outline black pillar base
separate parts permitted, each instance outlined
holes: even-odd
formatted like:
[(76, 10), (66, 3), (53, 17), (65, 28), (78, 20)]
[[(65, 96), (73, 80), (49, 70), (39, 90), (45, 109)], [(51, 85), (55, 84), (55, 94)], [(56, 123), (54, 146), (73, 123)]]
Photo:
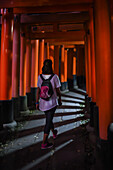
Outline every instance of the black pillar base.
[(73, 89), (73, 79), (69, 79), (68, 77), (67, 82), (68, 80), (68, 86), (69, 90)]
[(108, 166), (109, 168), (108, 169), (112, 170), (113, 168), (113, 123), (111, 123), (108, 127)]
[(68, 90), (68, 82), (65, 82), (65, 89)]
[(65, 91), (66, 87), (65, 86), (65, 82), (61, 82), (61, 91)]
[(89, 96), (87, 94), (85, 98), (86, 102), (85, 100), (86, 104), (86, 110), (89, 115), (90, 115), (90, 107), (91, 97), (87, 97)]
[(73, 88), (77, 88), (78, 87), (77, 84), (77, 76), (75, 75), (73, 75)]
[(18, 118), (20, 116), (19, 111), (19, 97), (15, 98), (12, 98), (13, 104), (13, 109), (14, 115), (14, 119)]
[(85, 97), (85, 110), (87, 113), (87, 104), (88, 94), (86, 94)]
[(99, 137), (99, 110), (98, 106), (94, 105), (93, 117), (94, 121), (94, 129), (97, 136)]
[(32, 105), (34, 105), (36, 103), (36, 99), (37, 87), (32, 87), (31, 90), (32, 101)]
[(60, 87), (61, 91), (68, 91), (68, 82), (61, 82), (61, 89)]
[(12, 100), (3, 100), (5, 101), (0, 101), (0, 112), (1, 110), (0, 115), (0, 120), (1, 124), (0, 122), (1, 126), (4, 124), (5, 124), (13, 122), (14, 115), (13, 112), (13, 107)]
[(94, 106), (97, 104), (94, 102), (90, 102), (90, 126), (94, 127)]
[[(101, 157), (101, 159), (104, 165), (104, 169), (108, 170), (112, 170), (113, 169), (113, 165), (112, 168), (110, 167), (108, 155), (108, 140), (104, 140), (99, 138), (98, 141), (97, 145), (98, 151)], [(112, 156), (111, 159), (113, 158)]]
[(85, 94), (85, 102), (87, 105), (87, 102), (88, 94)]
[(28, 107), (32, 106), (32, 96), (31, 91), (30, 93), (26, 93), (27, 97), (27, 105)]
[(22, 111), (27, 111), (28, 110), (27, 105), (27, 96), (19, 96), (19, 105), (20, 103), (19, 110)]
[(0, 100), (0, 130), (3, 129), (3, 119), (2, 106), (2, 102)]
[(84, 90), (86, 90), (86, 85), (85, 76), (77, 76), (77, 82), (78, 88), (80, 88)]

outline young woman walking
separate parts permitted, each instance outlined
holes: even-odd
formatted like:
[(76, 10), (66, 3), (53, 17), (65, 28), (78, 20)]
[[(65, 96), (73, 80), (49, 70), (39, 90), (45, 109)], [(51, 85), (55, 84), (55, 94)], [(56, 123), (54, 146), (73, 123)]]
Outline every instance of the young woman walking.
[[(36, 103), (36, 109), (38, 109), (45, 112), (46, 119), (46, 123), (44, 128), (44, 132), (43, 141), (41, 145), (41, 149), (44, 149), (49, 148), (53, 146), (53, 144), (48, 142), (48, 138), (50, 131), (51, 130), (53, 134), (53, 138), (56, 138), (58, 132), (54, 128), (53, 119), (55, 111), (59, 103), (60, 106), (61, 104), (61, 97), (60, 88), (61, 84), (58, 75), (54, 74), (52, 68), (52, 61), (49, 59), (48, 59), (44, 61), (44, 64), (42, 70), (42, 74), (38, 76), (38, 81), (37, 86), (38, 86), (37, 90)], [(58, 95), (58, 99), (57, 97)]]

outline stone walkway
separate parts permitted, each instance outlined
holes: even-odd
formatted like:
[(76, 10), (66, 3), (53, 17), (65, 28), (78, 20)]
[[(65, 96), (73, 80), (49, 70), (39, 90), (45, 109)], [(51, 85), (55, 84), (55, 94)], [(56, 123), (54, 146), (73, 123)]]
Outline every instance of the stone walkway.
[(96, 149), (96, 139), (93, 132), (86, 130), (89, 124), (89, 120), (88, 116), (84, 114), (85, 102), (85, 94), (83, 91), (70, 92), (64, 93), (62, 95), (63, 106), (57, 108), (54, 119), (54, 123), (55, 127), (58, 131), (58, 136), (54, 141), (51, 133), (50, 132), (49, 141), (54, 143), (53, 148), (45, 150), (41, 150), (40, 148), (43, 136), (43, 132), (45, 121), (45, 117), (43, 112), (35, 110), (30, 112), (30, 114), (21, 113), (24, 115), (18, 121), (18, 126), (13, 133), (12, 138), (4, 144), (1, 143), (0, 152), (0, 170), (91, 170), (105, 170), (101, 159)]

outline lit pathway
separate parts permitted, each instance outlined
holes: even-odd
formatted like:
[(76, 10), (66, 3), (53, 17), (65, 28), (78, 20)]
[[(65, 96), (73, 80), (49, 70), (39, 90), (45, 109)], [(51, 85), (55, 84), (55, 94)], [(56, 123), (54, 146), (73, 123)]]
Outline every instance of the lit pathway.
[(85, 144), (87, 134), (85, 126), (90, 120), (84, 116), (85, 99), (85, 95), (78, 93), (73, 92), (70, 92), (62, 94), (62, 98), (63, 104), (62, 106), (57, 108), (54, 119), (54, 123), (55, 127), (58, 131), (58, 136), (54, 141), (52, 137), (52, 133), (50, 133), (49, 140), (54, 143), (54, 147), (50, 149), (46, 150), (41, 150), (40, 148), (43, 136), (43, 132), (45, 121), (45, 117), (43, 112), (35, 110), (31, 114), (23, 116), (19, 122), (18, 121), (18, 126), (16, 136), (14, 140), (7, 142), (7, 144), (2, 147), (0, 155), (1, 157), (1, 166), (2, 166), (1, 170), (10, 170), (8, 169), (15, 170), (19, 169), (26, 170), (30, 169), (39, 170), (63, 170), (61, 169), (69, 170), (73, 169), (82, 170), (86, 167), (85, 161), (84, 142)]

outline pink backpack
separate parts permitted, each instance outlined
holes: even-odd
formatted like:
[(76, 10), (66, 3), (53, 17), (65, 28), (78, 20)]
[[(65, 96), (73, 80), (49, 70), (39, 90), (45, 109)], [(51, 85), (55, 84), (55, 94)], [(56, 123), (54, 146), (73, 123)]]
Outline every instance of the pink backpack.
[(53, 90), (52, 85), (50, 80), (51, 80), (54, 75), (53, 73), (48, 79), (44, 79), (41, 73), (40, 76), (42, 80), (41, 89), (40, 94), (40, 98), (41, 98), (48, 101), (51, 97), (53, 94)]

